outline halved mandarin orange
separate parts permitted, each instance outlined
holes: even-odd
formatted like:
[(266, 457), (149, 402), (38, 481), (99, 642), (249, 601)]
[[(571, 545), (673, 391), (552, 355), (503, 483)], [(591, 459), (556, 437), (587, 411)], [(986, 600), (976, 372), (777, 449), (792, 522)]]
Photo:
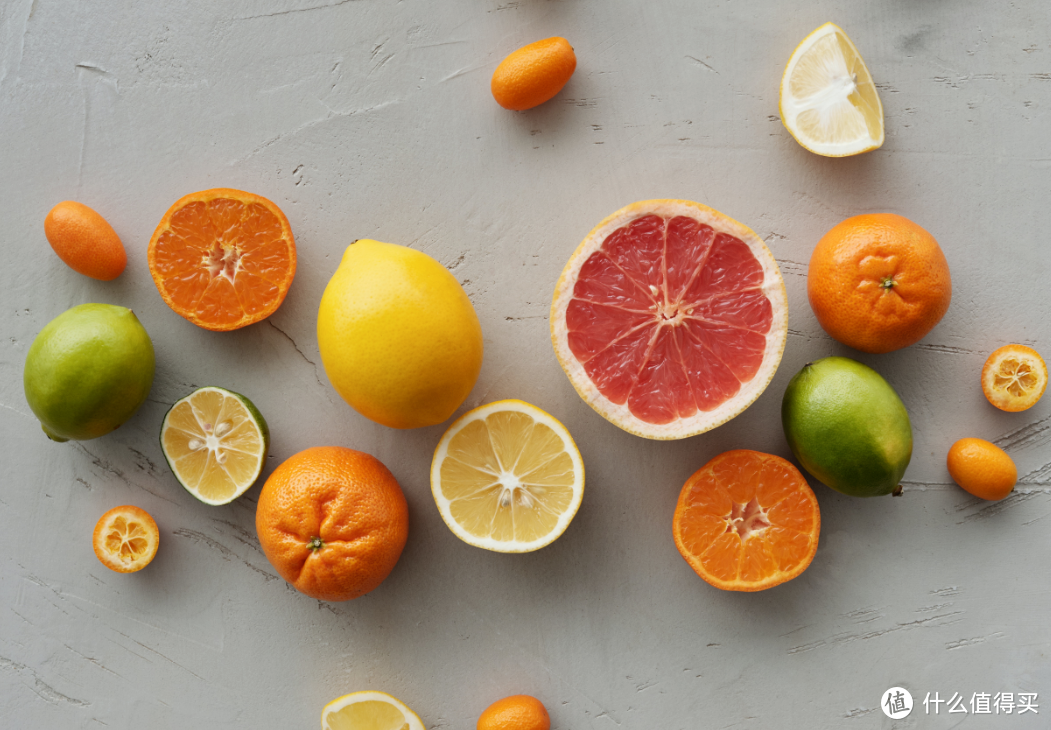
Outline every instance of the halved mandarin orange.
[(799, 575), (808, 567), (817, 549), (820, 524), (818, 501), (802, 475), (789, 461), (777, 456), (748, 450), (732, 450), (716, 456), (687, 480), (680, 494), (673, 521), (673, 533), (678, 550), (699, 576), (717, 588), (738, 591), (758, 591), (778, 585)]
[(262, 320), (272, 314), (284, 300), (295, 274), (296, 254), (294, 239), (287, 218), (273, 202), (255, 194), (227, 188), (217, 188), (189, 194), (176, 202), (165, 214), (151, 238), (147, 255), (150, 272), (163, 299), (176, 313), (203, 328), (215, 331), (234, 330)]

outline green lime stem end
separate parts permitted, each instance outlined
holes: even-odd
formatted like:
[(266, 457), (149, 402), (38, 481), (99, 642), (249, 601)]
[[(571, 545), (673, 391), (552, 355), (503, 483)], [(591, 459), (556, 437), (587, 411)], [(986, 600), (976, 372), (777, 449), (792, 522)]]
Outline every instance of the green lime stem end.
[(44, 424), (40, 424), (43, 431), (47, 436), (51, 440), (58, 443), (64, 443), (70, 440), (52, 432)]

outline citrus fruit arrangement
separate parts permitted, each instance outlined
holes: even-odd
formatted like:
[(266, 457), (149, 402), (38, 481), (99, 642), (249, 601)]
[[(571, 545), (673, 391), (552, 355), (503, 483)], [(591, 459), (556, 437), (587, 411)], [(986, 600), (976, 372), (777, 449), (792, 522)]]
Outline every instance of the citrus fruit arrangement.
[[(681, 439), (705, 433), (740, 415), (765, 392), (780, 365), (788, 330), (788, 297), (778, 264), (762, 239), (751, 228), (699, 202), (653, 198), (622, 207), (593, 228), (571, 254), (553, 288), (549, 335), (555, 356), (578, 395), (602, 417), (625, 431), (647, 439)], [(480, 375), (484, 352), (481, 322), (460, 282), (436, 259), (406, 246), (363, 239), (349, 243), (322, 296), (317, 315), (318, 346), (330, 384), (354, 410), (377, 424), (396, 429), (424, 428), (447, 422), (462, 407)], [(408, 505), (396, 476), (374, 456), (341, 445), (310, 447), (287, 458), (264, 481), (254, 513), (260, 548), (277, 573), (300, 593), (321, 601), (349, 601), (377, 589), (397, 566), (409, 535)], [(484, 404), (457, 417), (437, 441), (429, 472), (436, 509), (453, 534), (468, 545), (505, 554), (537, 551), (566, 532), (583, 501), (586, 468), (568, 428), (540, 407), (509, 398)], [(682, 485), (672, 519), (672, 540), (697, 576), (720, 590), (750, 592), (770, 589), (802, 575), (816, 555), (822, 523), (818, 499), (801, 470), (779, 455), (739, 447), (711, 458)], [(164, 214), (147, 246), (148, 269), (162, 299), (175, 313), (203, 329), (229, 332), (261, 321), (281, 307), (296, 274), (296, 246), (289, 221), (277, 205), (261, 196), (228, 187), (186, 194)], [(951, 306), (952, 285), (947, 258), (932, 234), (899, 214), (865, 214), (842, 220), (815, 244), (807, 273), (807, 298), (820, 326), (837, 342), (878, 355), (911, 346), (930, 333)], [(780, 404), (786, 446), (806, 472), (835, 491), (858, 498), (898, 494), (913, 453), (913, 432), (906, 404), (876, 370), (850, 358), (835, 356), (810, 361), (788, 382)], [(149, 393), (156, 365), (152, 341), (133, 312), (116, 305), (85, 303), (67, 310), (43, 328), (29, 349), (24, 368), (24, 396), (48, 437), (57, 442), (102, 437), (133, 417)], [(879, 149), (885, 136), (882, 106), (870, 72), (844, 30), (829, 22), (805, 38), (791, 55), (780, 85), (781, 121), (798, 143), (821, 156), (842, 157)], [(262, 479), (272, 440), (268, 423), (250, 398), (223, 387), (207, 385), (174, 402), (159, 425), (159, 446), (176, 482), (205, 506), (228, 505)], [(490, 91), (500, 107), (528, 110), (557, 96), (576, 70), (576, 53), (565, 38), (553, 37), (524, 46), (503, 59), (492, 76)], [(109, 282), (124, 271), (128, 255), (115, 231), (94, 209), (66, 200), (48, 212), (44, 234), (58, 256), (78, 273)], [(1047, 388), (1047, 365), (1032, 347), (1010, 343), (991, 353), (981, 372), (981, 392), (1001, 411), (1018, 412), (1035, 406)], [(113, 572), (142, 570), (157, 553), (160, 529), (147, 512), (127, 504), (104, 513), (92, 532), (94, 553)], [(1019, 478), (1012, 457), (990, 441), (967, 437), (954, 442), (945, 462), (952, 479), (974, 497), (996, 501), (1010, 496)], [(421, 719), (401, 701), (380, 691), (347, 693), (323, 707), (322, 730), (424, 730)], [(478, 719), (477, 730), (550, 730), (549, 711), (533, 696), (511, 695), (489, 706)]]

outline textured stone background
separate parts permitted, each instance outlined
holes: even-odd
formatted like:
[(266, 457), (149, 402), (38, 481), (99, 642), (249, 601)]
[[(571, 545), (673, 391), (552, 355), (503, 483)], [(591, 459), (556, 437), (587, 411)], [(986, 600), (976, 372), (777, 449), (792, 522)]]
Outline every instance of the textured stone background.
[[(965, 727), (1038, 728), (1051, 713), (1047, 567), (1051, 505), (1051, 397), (1021, 415), (997, 412), (981, 395), (977, 375), (988, 351), (1013, 340), (1051, 353), (1051, 311), (1047, 299), (1051, 84), (1051, 7), (1040, 0), (732, 2), (676, 0), (312, 0), (142, 1), (4, 0), (0, 5), (0, 215), (5, 264), (0, 272), (0, 427), (4, 473), (0, 498), (0, 704), (5, 728), (311, 728), (326, 701), (351, 690), (381, 688), (406, 701), (430, 728), (469, 728), (490, 701), (520, 691), (543, 698), (557, 728), (949, 728), (963, 715), (923, 715), (924, 693), (1038, 692), (1041, 715), (966, 718)], [(578, 241), (604, 216), (635, 199), (694, 198), (747, 223), (767, 241), (782, 268), (790, 301), (790, 335), (780, 370), (766, 393), (742, 416), (709, 434), (674, 443), (645, 442), (606, 423), (577, 397), (550, 350), (547, 316), (554, 281)], [(483, 322), (487, 359), (466, 408), (507, 396), (534, 402), (562, 420), (575, 435), (589, 471), (583, 507), (562, 539), (535, 554), (488, 554), (459, 542), (442, 523), (429, 493), (428, 464), (444, 426), (398, 433), (358, 417), (332, 390), (320, 365), (315, 332), (317, 303), (346, 245), (362, 236), (409, 245), (436, 256), (462, 281)], [(788, 455), (779, 420), (780, 393), (805, 361), (830, 354), (851, 355), (875, 367), (898, 389), (911, 413), (917, 443), (903, 499), (852, 500), (814, 483), (822, 509), (821, 547), (802, 577), (759, 595), (721, 593), (697, 578), (676, 552), (669, 530), (674, 503), (684, 479), (716, 453), (741, 446)], [(173, 401), (208, 383), (243, 391), (264, 411), (274, 435), (270, 468), (309, 445), (339, 444), (371, 452), (391, 467), (409, 497), (412, 530), (400, 564), (379, 590), (348, 604), (322, 604), (293, 592), (265, 561), (254, 534), (255, 487), (231, 506), (197, 504), (171, 477), (156, 442), (161, 417)], [(197, 329), (164, 306), (146, 270), (146, 243), (165, 209), (186, 192), (219, 185), (248, 189), (277, 201), (291, 220), (300, 256), (297, 277), (285, 304), (270, 320), (227, 335)], [(806, 263), (817, 238), (847, 215), (892, 211), (921, 223), (940, 240), (952, 268), (955, 295), (946, 319), (920, 344), (888, 355), (861, 356), (824, 336), (805, 300)], [(55, 315), (86, 300), (130, 305), (154, 338), (159, 368), (150, 399), (133, 420), (102, 440), (58, 445), (44, 439), (23, 398), (20, 373), (32, 337)], [(854, 159), (823, 159), (800, 149), (778, 121), (777, 94), (782, 69), (798, 40), (829, 19), (847, 29), (880, 85), (888, 131), (883, 149)], [(47, 247), (42, 223), (51, 205), (70, 197), (95, 207), (111, 222), (129, 249), (129, 269), (114, 283), (94, 282), (67, 269)], [(489, 96), (489, 74), (506, 52), (550, 35), (565, 35), (577, 49), (579, 70), (556, 100), (528, 113), (502, 111)], [(110, 573), (92, 555), (89, 533), (101, 512), (129, 501), (151, 511), (162, 529), (161, 551), (149, 569), (130, 577)], [(1022, 484), (1004, 503), (984, 504), (950, 484), (943, 455), (963, 435), (994, 439), (1017, 460)], [(892, 723), (877, 706), (892, 684), (910, 688), (918, 705), (909, 719)]]

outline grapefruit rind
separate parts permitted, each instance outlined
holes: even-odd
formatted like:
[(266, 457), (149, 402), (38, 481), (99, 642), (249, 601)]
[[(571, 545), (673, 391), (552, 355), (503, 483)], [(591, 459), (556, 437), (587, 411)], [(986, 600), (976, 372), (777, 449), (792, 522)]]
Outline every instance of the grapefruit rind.
[[(787, 294), (777, 262), (761, 238), (747, 226), (705, 205), (691, 201), (672, 199), (656, 199), (636, 202), (617, 211), (600, 222), (584, 239), (569, 259), (556, 285), (550, 315), (551, 338), (556, 356), (580, 397), (597, 412), (613, 424), (634, 435), (656, 440), (675, 440), (701, 434), (722, 425), (741, 413), (757, 399), (771, 382), (782, 357), (787, 336), (788, 313)], [(678, 216), (687, 216), (744, 242), (762, 267), (764, 280), (761, 290), (772, 306), (772, 320), (766, 336), (766, 347), (762, 364), (751, 380), (742, 384), (738, 392), (711, 411), (699, 411), (693, 416), (663, 424), (654, 424), (638, 418), (631, 412), (627, 403), (616, 405), (600, 392), (570, 348), (565, 318), (581, 268), (591, 255), (600, 249), (609, 235), (638, 218), (653, 214), (669, 219)]]

